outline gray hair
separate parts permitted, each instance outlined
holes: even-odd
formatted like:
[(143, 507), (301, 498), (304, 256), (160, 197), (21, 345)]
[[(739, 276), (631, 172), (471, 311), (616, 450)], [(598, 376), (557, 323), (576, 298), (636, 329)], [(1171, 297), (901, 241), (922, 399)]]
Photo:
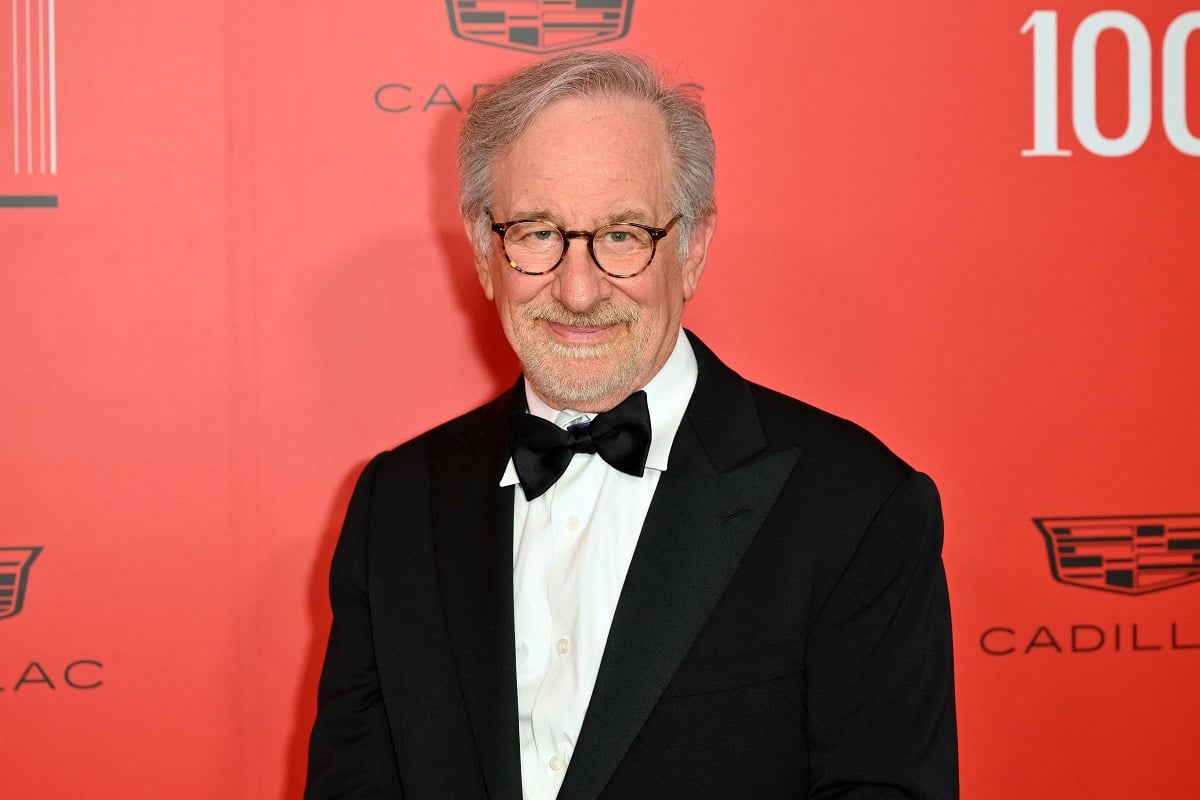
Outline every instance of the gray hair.
[(685, 85), (667, 86), (657, 71), (641, 58), (621, 52), (588, 50), (563, 53), (522, 67), (481, 93), (468, 110), (459, 136), (458, 149), (460, 210), (465, 219), (472, 221), (476, 248), (490, 249), (489, 215), (493, 196), (492, 168), (544, 109), (556, 101), (570, 97), (595, 98), (630, 98), (648, 102), (662, 114), (674, 163), (671, 197), (678, 215), (679, 257), (685, 258), (693, 227), (715, 211), (714, 186), (715, 146), (702, 104), (694, 87)]

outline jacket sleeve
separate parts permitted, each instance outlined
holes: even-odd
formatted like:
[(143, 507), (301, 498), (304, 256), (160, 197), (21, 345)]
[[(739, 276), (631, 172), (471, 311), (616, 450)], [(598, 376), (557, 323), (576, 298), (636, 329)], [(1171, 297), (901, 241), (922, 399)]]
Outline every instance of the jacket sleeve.
[(937, 490), (927, 476), (916, 472), (908, 474), (880, 507), (811, 624), (808, 659), (808, 729), (812, 777), (811, 798), (954, 798), (958, 796), (957, 742), (954, 703), (951, 626), (947, 587), (941, 556), (943, 525)]
[(379, 458), (366, 466), (355, 488), (332, 563), (330, 578), (330, 593), (333, 621), (319, 687), (317, 715), (310, 741), (305, 799), (348, 798), (399, 798), (403, 797), (389, 725), (380, 691), (373, 640), (367, 588), (367, 542), (370, 523), (373, 485)]

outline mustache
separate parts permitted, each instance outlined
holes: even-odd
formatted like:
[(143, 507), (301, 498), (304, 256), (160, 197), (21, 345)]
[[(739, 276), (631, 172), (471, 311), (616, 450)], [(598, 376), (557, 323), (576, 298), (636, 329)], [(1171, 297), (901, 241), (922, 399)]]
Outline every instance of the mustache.
[(556, 302), (526, 307), (524, 313), (527, 319), (533, 321), (542, 320), (557, 324), (578, 327), (595, 327), (636, 322), (640, 315), (640, 309), (636, 306), (620, 307), (610, 302), (604, 302), (585, 312), (573, 312)]

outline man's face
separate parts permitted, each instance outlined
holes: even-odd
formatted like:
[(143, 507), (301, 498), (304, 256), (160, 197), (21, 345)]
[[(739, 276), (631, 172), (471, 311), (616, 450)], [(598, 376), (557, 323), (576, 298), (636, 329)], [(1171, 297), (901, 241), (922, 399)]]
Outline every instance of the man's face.
[[(571, 240), (563, 261), (553, 272), (537, 276), (519, 273), (506, 263), (499, 238), (494, 236), (490, 252), (476, 251), (476, 266), (483, 290), (496, 303), (502, 326), (533, 390), (552, 407), (589, 411), (605, 411), (647, 384), (667, 360), (674, 346), (684, 304), (696, 291), (714, 224), (711, 218), (694, 229), (687, 255), (679, 259), (677, 227), (660, 241), (651, 266), (633, 278), (609, 278), (591, 259), (584, 239)], [(567, 230), (592, 230), (613, 222), (634, 222), (662, 228), (677, 214), (670, 197), (673, 165), (661, 116), (645, 102), (627, 99), (567, 99), (549, 105), (493, 168), (493, 213), (496, 223), (527, 218), (548, 220)]]

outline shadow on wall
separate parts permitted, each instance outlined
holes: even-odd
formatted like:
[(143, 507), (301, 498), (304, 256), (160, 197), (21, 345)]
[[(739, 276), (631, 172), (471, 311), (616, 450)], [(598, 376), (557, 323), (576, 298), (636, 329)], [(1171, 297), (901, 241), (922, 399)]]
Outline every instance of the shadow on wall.
[(504, 335), (493, 306), (483, 293), (475, 269), (473, 251), (465, 233), (458, 210), (457, 142), (462, 117), (446, 115), (439, 121), (435, 135), (431, 138), (428, 156), (436, 171), (432, 184), (434, 194), (432, 208), (441, 219), (431, 221), (440, 232), (439, 241), (442, 252), (442, 263), (450, 266), (455, 298), (471, 331), (475, 348), (488, 368), (493, 387), (492, 396), (510, 387), (520, 369)]
[(292, 732), (287, 743), (286, 760), (286, 776), (282, 798), (288, 800), (303, 797), (307, 764), (307, 749), (309, 736), (316, 712), (316, 694), (327, 642), (330, 620), (328, 596), (329, 567), (339, 536), (344, 515), (358, 477), (368, 462), (364, 460), (355, 464), (339, 483), (319, 539), (317, 556), (310, 568), (305, 587), (305, 611), (311, 622), (312, 636), (304, 652), (303, 667), (299, 689), (294, 705)]
[[(445, 115), (438, 123), (426, 157), (433, 171), (430, 220), (412, 230), (393, 231), (332, 270), (324, 293), (316, 300), (313, 351), (324, 354), (323, 363), (314, 365), (321, 405), (338, 420), (350, 418), (387, 425), (387, 437), (399, 432), (399, 438), (372, 442), (367, 449), (383, 450), (508, 389), (520, 368), (504, 336), (493, 306), (483, 294), (474, 268), (473, 255), (458, 214), (456, 144), (461, 115)], [(341, 479), (326, 515), (305, 587), (306, 609), (312, 635), (306, 647), (286, 756), (285, 800), (303, 796), (308, 741), (316, 710), (316, 696), (331, 619), (328, 601), (328, 573), (346, 509), (365, 460), (358, 461)], [(448, 326), (466, 326), (471, 356), (438, 350), (449, 331)], [(416, 365), (425, 378), (445, 384), (421, 390), (422, 382), (410, 380)], [(396, 188), (396, 220), (405, 218), (403, 190)], [(436, 231), (435, 237), (426, 237), (421, 231)]]

